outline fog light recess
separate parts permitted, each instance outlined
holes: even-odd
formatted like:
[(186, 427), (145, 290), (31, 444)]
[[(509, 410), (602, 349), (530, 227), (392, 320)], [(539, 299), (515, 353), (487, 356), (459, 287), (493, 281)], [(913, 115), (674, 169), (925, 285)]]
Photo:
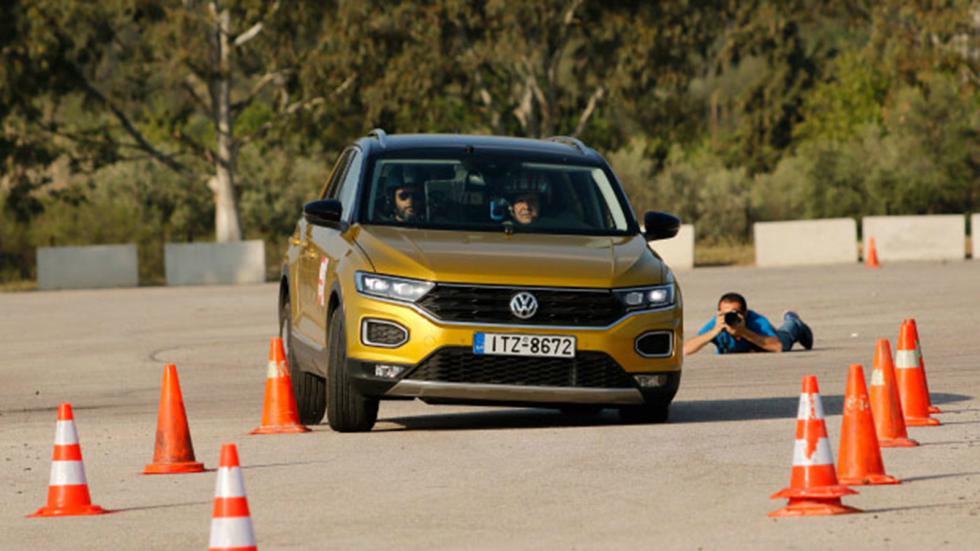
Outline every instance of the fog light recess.
[(407, 329), (396, 323), (389, 321), (374, 319), (365, 319), (362, 323), (361, 339), (364, 345), (387, 348), (396, 348), (408, 342), (409, 334)]
[(637, 337), (635, 344), (635, 350), (641, 356), (647, 358), (663, 358), (670, 357), (673, 353), (673, 331), (652, 331), (644, 333)]
[(636, 380), (638, 385), (643, 388), (657, 388), (666, 385), (669, 376), (665, 374), (642, 374), (633, 376)]
[(374, 374), (376, 377), (380, 377), (393, 379), (399, 376), (405, 368), (402, 366), (386, 364), (376, 364), (374, 368)]

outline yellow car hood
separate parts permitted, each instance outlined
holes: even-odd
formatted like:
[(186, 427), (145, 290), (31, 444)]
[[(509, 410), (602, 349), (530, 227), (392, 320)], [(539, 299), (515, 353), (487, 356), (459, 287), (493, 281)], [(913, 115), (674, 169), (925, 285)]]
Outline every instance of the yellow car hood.
[(377, 273), (396, 275), (445, 282), (538, 286), (625, 287), (664, 283), (668, 277), (666, 267), (650, 250), (642, 236), (584, 236), (517, 233), (509, 236), (502, 232), (473, 232), (417, 229), (386, 226), (357, 226), (353, 237), (369, 259)]

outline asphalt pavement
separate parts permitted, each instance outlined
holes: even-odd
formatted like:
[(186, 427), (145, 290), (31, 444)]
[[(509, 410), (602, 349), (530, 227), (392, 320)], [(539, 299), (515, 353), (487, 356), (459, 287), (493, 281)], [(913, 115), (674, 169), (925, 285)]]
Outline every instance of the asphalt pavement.
[[(814, 350), (718, 357), (708, 349), (688, 359), (670, 424), (624, 425), (611, 410), (593, 418), (568, 418), (544, 409), (429, 406), (417, 401), (383, 403), (374, 432), (338, 435), (322, 424), (306, 435), (248, 436), (261, 418), (268, 338), (277, 331), (275, 285), (0, 293), (0, 520), (0, 549), (64, 550), (207, 548), (215, 473), (145, 477), (139, 474), (152, 457), (162, 366), (177, 363), (198, 460), (214, 469), (222, 442), (238, 442), (259, 549), (542, 549), (948, 549), (980, 549), (980, 261), (889, 264), (876, 271), (857, 265), (791, 269), (707, 268), (679, 274), (685, 305), (685, 328), (690, 334), (711, 317), (718, 295), (731, 290), (745, 293), (750, 307), (778, 321), (786, 309), (796, 310), (815, 330)], [(876, 338), (896, 339), (902, 318), (917, 318), (934, 403), (944, 409), (941, 427), (909, 428), (922, 447), (883, 450), (886, 470), (905, 481), (899, 486), (862, 487), (844, 503), (866, 510), (863, 514), (821, 518), (769, 519), (767, 513), (785, 504), (768, 497), (789, 483), (797, 404), (803, 375), (818, 375), (834, 453), (839, 447), (842, 398), (849, 364), (862, 362), (869, 372)], [(24, 518), (45, 503), (57, 404), (73, 403), (93, 502), (115, 512), (104, 516), (43, 519)]]

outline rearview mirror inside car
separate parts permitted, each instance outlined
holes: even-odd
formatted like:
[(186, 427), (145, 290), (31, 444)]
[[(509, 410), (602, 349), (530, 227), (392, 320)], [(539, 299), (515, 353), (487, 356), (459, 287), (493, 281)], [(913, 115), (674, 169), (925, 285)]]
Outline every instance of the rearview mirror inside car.
[(653, 211), (649, 211), (644, 216), (644, 235), (647, 241), (666, 239), (671, 238), (677, 235), (682, 221), (677, 217), (668, 213)]
[(304, 205), (304, 217), (308, 223), (319, 226), (334, 228), (339, 227), (342, 210), (342, 205), (340, 201), (333, 199), (311, 201)]

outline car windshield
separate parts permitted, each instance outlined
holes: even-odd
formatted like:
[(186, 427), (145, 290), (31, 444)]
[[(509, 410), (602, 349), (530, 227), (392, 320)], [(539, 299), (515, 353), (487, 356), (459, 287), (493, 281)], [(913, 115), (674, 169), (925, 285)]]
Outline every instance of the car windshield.
[(602, 235), (622, 235), (629, 231), (628, 217), (622, 201), (604, 171), (599, 167), (521, 161), (506, 159), (468, 159), (378, 159), (371, 172), (370, 187), (363, 195), (362, 220), (370, 224), (398, 225), (418, 228)]

